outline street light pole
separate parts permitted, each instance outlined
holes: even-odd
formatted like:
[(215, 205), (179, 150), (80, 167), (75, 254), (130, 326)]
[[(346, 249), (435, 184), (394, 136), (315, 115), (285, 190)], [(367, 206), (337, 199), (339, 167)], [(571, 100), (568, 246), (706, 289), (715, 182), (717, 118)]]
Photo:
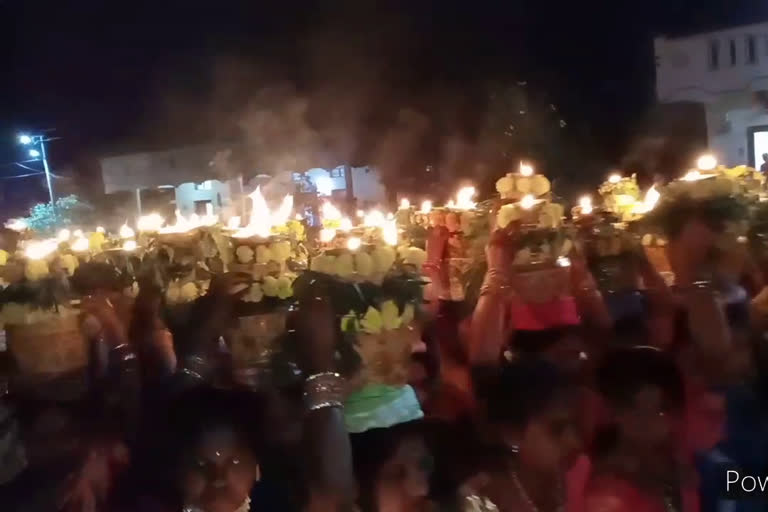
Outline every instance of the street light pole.
[(45, 147), (45, 141), (41, 135), (40, 139), (41, 156), (44, 168), (49, 195), (50, 203), (52, 211), (54, 218), (56, 217), (56, 210), (55, 205), (54, 192), (52, 184), (51, 176), (47, 159)]
[(19, 142), (24, 145), (34, 145), (39, 143), (40, 148), (39, 151), (32, 149), (28, 153), (34, 158), (40, 157), (42, 161), (46, 178), (46, 182), (48, 190), (51, 210), (54, 218), (56, 217), (55, 199), (50, 170), (48, 164), (45, 143), (46, 142), (54, 139), (46, 139), (44, 135), (19, 135)]

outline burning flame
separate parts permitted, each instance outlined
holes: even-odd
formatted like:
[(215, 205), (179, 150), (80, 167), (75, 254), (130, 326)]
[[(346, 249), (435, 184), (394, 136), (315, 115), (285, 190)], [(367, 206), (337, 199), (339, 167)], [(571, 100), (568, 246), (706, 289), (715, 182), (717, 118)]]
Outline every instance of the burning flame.
[(715, 169), (717, 166), (717, 160), (714, 155), (710, 154), (704, 154), (699, 157), (697, 161), (697, 166), (699, 170), (709, 171)]
[(338, 229), (341, 231), (349, 231), (353, 229), (353, 225), (351, 220), (349, 218), (345, 217), (341, 219), (340, 224)]
[(661, 195), (656, 189), (655, 185), (650, 187), (646, 193), (644, 198), (642, 202), (635, 203), (634, 207), (632, 209), (632, 213), (639, 214), (645, 214), (651, 211), (656, 205), (660, 199)]
[(622, 179), (621, 175), (614, 173), (615, 174), (611, 174), (608, 178), (608, 182), (612, 184), (616, 184), (620, 182)]
[(476, 193), (475, 187), (470, 186), (461, 188), (456, 194), (456, 201), (450, 200), (447, 206), (449, 208), (461, 210), (469, 210), (474, 208), (477, 204), (472, 199)]
[(526, 195), (521, 199), (520, 204), (522, 208), (527, 210), (532, 208), (538, 202), (533, 195), (529, 194), (527, 195)]
[(404, 210), (406, 210), (410, 208), (411, 207), (410, 202), (407, 198), (402, 198), (400, 202), (400, 204), (399, 209)]
[(321, 217), (325, 220), (329, 220), (333, 221), (340, 220), (342, 216), (341, 212), (330, 202), (324, 202), (321, 208)]
[(59, 231), (57, 235), (57, 239), (60, 243), (68, 241), (71, 237), (71, 233), (69, 229), (64, 228)]
[(14, 231), (21, 232), (27, 230), (28, 226), (25, 220), (18, 218), (16, 219), (10, 219), (5, 223), (5, 227)]
[(137, 245), (136, 241), (132, 240), (127, 240), (123, 243), (122, 250), (129, 252), (136, 250), (138, 246)]
[(77, 237), (71, 246), (71, 249), (76, 252), (86, 252), (89, 248), (89, 242), (87, 238), (81, 237)]
[(261, 192), (260, 187), (257, 187), (254, 192), (248, 195), (252, 202), (252, 209), (248, 224), (245, 227), (239, 228), (233, 236), (239, 238), (247, 238), (255, 236), (266, 238), (270, 236), (273, 227), (284, 224), (291, 218), (293, 207), (293, 196), (287, 195), (284, 197), (278, 209), (274, 213), (270, 210), (264, 197)]
[(363, 218), (365, 216), (365, 212), (362, 210), (357, 210), (356, 215), (359, 218)]
[(433, 204), (431, 200), (426, 200), (422, 202), (420, 212), (422, 214), (428, 214), (432, 211)]
[(385, 243), (392, 246), (396, 246), (398, 242), (398, 232), (396, 223), (393, 221), (387, 221), (382, 227), (382, 237)]
[(39, 260), (45, 258), (57, 250), (58, 244), (56, 240), (51, 239), (45, 240), (31, 242), (25, 249), (25, 255), (28, 259), (35, 260)]
[(119, 236), (124, 239), (132, 238), (136, 235), (135, 234), (134, 230), (127, 225), (127, 223), (126, 223), (121, 226), (121, 227), (119, 231)]
[(161, 230), (165, 223), (165, 219), (157, 213), (152, 213), (140, 217), (137, 222), (137, 229), (140, 231), (157, 232)]
[(82, 238), (84, 235), (83, 231), (80, 229), (78, 229), (73, 232), (73, 236), (76, 238)]
[(703, 174), (696, 169), (692, 169), (685, 174), (681, 179), (683, 181), (689, 181), (687, 182), (697, 181), (714, 177), (714, 175), (709, 175)]
[(235, 230), (239, 229), (241, 222), (241, 217), (239, 216), (234, 216), (227, 220), (227, 228), (231, 230)]
[(319, 233), (319, 240), (323, 243), (329, 243), (335, 238), (336, 234), (336, 230), (334, 229), (322, 228)]
[(361, 247), (362, 243), (361, 239), (357, 237), (352, 237), (348, 239), (347, 244), (347, 248), (352, 251), (356, 251), (357, 250)]
[(527, 177), (531, 176), (534, 174), (534, 170), (532, 166), (521, 162), (520, 167), (520, 174)]
[(579, 205), (581, 210), (581, 214), (588, 215), (592, 213), (593, 207), (592, 200), (590, 196), (586, 195), (581, 197), (579, 201)]
[(383, 227), (386, 222), (386, 218), (384, 214), (379, 210), (372, 210), (364, 216), (363, 221), (364, 226), (369, 227)]
[(105, 228), (101, 226), (99, 226), (96, 228), (96, 232), (103, 234), (105, 233)]

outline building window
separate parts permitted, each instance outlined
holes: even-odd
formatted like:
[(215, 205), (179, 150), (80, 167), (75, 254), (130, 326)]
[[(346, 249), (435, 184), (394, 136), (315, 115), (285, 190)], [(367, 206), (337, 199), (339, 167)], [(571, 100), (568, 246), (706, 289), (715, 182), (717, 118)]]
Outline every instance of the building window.
[(757, 60), (756, 38), (752, 35), (748, 35), (746, 38), (746, 57), (747, 63), (751, 65), (756, 64)]
[(212, 188), (212, 182), (211, 180), (207, 180), (203, 182), (198, 184), (196, 182), (195, 186), (195, 190), (211, 190)]
[(719, 69), (719, 61), (720, 47), (719, 40), (712, 40), (709, 44), (709, 50), (708, 55), (709, 63), (709, 67), (711, 70), (715, 70)]
[(305, 175), (302, 173), (294, 172), (292, 175), (292, 180), (295, 182), (300, 183), (305, 181)]
[(213, 203), (209, 200), (200, 200), (198, 201), (194, 201), (194, 213), (200, 216), (203, 216), (209, 213), (212, 213), (213, 209)]
[(737, 54), (736, 41), (732, 39), (729, 42), (729, 46), (730, 64), (732, 67), (736, 65), (737, 61)]
[(330, 177), (333, 178), (340, 178), (344, 177), (344, 168), (345, 167), (342, 166), (335, 168), (330, 171)]

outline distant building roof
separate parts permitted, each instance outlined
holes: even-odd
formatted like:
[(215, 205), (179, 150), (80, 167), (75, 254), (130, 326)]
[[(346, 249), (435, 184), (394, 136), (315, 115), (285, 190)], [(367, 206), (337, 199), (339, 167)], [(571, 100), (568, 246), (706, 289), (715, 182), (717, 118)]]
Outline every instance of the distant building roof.
[(217, 154), (222, 148), (217, 145), (201, 145), (189, 146), (160, 151), (140, 152), (104, 157), (100, 161), (105, 193), (139, 189), (154, 188), (165, 185), (177, 185), (188, 182), (200, 182), (219, 177), (213, 163)]

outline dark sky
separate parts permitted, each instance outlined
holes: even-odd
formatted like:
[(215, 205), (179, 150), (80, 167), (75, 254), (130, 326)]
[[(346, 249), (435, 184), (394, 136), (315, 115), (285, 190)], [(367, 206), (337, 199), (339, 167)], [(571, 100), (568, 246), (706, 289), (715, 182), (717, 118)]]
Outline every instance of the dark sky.
[[(372, 140), (391, 132), (393, 114), (404, 108), (424, 116), (426, 139), (471, 132), (485, 114), (481, 100), (487, 80), (526, 80), (528, 87), (546, 91), (574, 131), (588, 135), (594, 152), (607, 161), (617, 160), (639, 130), (653, 102), (652, 35), (676, 33), (768, 19), (768, 3), (759, 0), (521, 1), (326, 1), (159, 1), (147, 2), (0, 0), (3, 34), (13, 37), (2, 49), (4, 73), (0, 87), (0, 131), (8, 142), (0, 145), (1, 164), (18, 157), (11, 135), (21, 129), (55, 128), (61, 139), (51, 146), (52, 159), (60, 165), (85, 151), (99, 151), (134, 145), (155, 146), (214, 137), (237, 137), (249, 102), (277, 84), (298, 98), (308, 98), (319, 131), (325, 119), (353, 117), (357, 121), (336, 126), (363, 154), (370, 145), (356, 139)], [(0, 165), (0, 177), (20, 173), (18, 168)]]

